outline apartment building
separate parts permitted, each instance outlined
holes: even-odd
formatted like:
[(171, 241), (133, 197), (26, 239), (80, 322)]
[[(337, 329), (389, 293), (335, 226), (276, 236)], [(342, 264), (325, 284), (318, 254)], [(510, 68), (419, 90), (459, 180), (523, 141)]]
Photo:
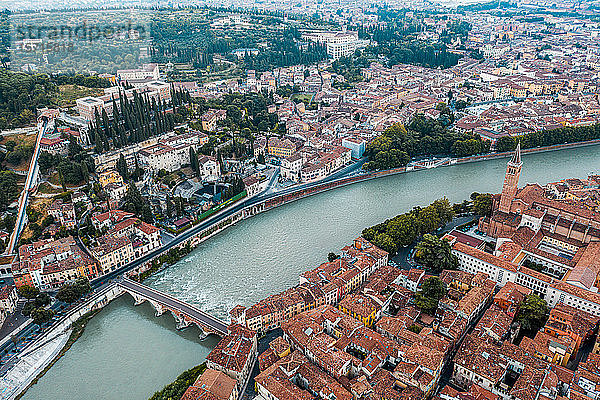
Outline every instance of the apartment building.
[(151, 62), (150, 64), (144, 64), (141, 68), (131, 69), (127, 69), (117, 70), (117, 78), (121, 81), (134, 85), (136, 81), (159, 80), (160, 76), (159, 65)]
[(90, 248), (90, 252), (99, 263), (103, 274), (111, 272), (147, 254), (157, 248), (161, 246), (160, 233), (159, 229), (136, 218), (127, 218), (117, 223), (104, 235), (97, 239), (97, 245)]
[(55, 222), (60, 224), (68, 229), (73, 229), (76, 225), (76, 215), (73, 203), (69, 202), (65, 202), (61, 199), (58, 199), (51, 203), (46, 210), (47, 213), (53, 217)]
[(216, 131), (218, 121), (223, 121), (226, 117), (226, 111), (217, 109), (210, 109), (204, 113), (201, 117), (202, 129), (208, 132), (212, 132)]
[(228, 327), (228, 333), (209, 354), (206, 359), (207, 367), (221, 372), (225, 374), (235, 381), (235, 387), (234, 391), (241, 392), (248, 378), (257, 355), (258, 338), (257, 333), (238, 324), (233, 324)]
[(56, 240), (48, 239), (20, 246), (18, 259), (13, 262), (12, 268), (15, 286), (19, 287), (25, 285), (34, 286), (41, 290), (52, 290), (79, 278), (93, 279), (100, 275), (97, 262), (86, 254), (76, 243), (73, 237), (69, 237)]

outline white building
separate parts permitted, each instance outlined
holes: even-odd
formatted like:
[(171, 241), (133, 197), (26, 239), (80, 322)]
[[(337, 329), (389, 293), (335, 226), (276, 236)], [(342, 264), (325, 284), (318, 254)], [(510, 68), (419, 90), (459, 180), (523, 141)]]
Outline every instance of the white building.
[(301, 38), (326, 45), (328, 54), (335, 59), (352, 55), (359, 48), (366, 47), (369, 42), (358, 38), (358, 32), (354, 31), (329, 31), (318, 30), (314, 31), (304, 31)]
[(17, 305), (18, 298), (15, 286), (7, 285), (0, 288), (0, 312), (3, 310), (8, 314), (12, 313), (15, 309)]
[[(168, 137), (160, 139), (157, 143), (142, 149), (138, 152), (140, 164), (152, 171), (157, 172), (162, 169), (168, 172), (171, 172), (180, 169), (183, 165), (190, 164), (190, 148), (196, 150), (208, 140), (207, 136), (199, 132), (192, 132), (182, 135), (172, 135)], [(220, 175), (220, 170), (217, 162), (206, 164), (206, 169), (202, 169), (207, 175)]]
[(150, 63), (152, 64), (144, 64), (142, 68), (132, 69), (117, 70), (117, 77), (122, 81), (127, 81), (127, 82), (143, 80), (157, 80), (160, 78), (160, 74), (158, 64)]
[(458, 257), (459, 263), (458, 268), (474, 274), (481, 272), (488, 274), (490, 279), (496, 282), (499, 287), (503, 286), (508, 282), (513, 282), (530, 289), (546, 301), (551, 308), (560, 302), (600, 317), (600, 294), (592, 290), (588, 290), (567, 281), (561, 281), (539, 272), (524, 267), (504, 259), (466, 245), (456, 242), (453, 246), (452, 252)]
[(298, 153), (296, 153), (291, 156), (281, 160), (281, 176), (285, 179), (299, 183), (303, 162), (302, 156)]
[(159, 143), (158, 144), (142, 149), (139, 153), (140, 163), (154, 172), (157, 172), (163, 170), (170, 172), (180, 169), (184, 164), (190, 164), (189, 145), (184, 144), (173, 146), (166, 145)]
[(220, 165), (215, 157), (203, 155), (203, 156), (198, 157), (198, 163), (200, 175), (199, 178), (203, 179), (213, 179), (218, 178), (221, 174)]
[(123, 184), (111, 183), (104, 187), (104, 189), (108, 195), (110, 199), (117, 202), (124, 198), (126, 196), (127, 190), (127, 186)]
[(244, 184), (247, 195), (247, 197), (251, 197), (263, 191), (265, 188), (268, 181), (266, 180), (261, 182), (256, 176), (250, 176), (243, 179)]
[(364, 153), (366, 148), (366, 143), (363, 139), (359, 139), (352, 137), (342, 138), (342, 146), (348, 148), (352, 151), (352, 158), (356, 159), (360, 159)]

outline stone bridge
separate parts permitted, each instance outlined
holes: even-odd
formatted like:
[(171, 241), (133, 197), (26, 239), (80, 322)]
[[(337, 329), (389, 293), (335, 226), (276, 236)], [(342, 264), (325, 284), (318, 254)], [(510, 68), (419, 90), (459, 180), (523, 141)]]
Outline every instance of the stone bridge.
[(135, 306), (147, 301), (156, 309), (156, 316), (160, 316), (169, 310), (177, 322), (177, 329), (183, 329), (193, 324), (197, 325), (206, 334), (212, 333), (221, 337), (226, 336), (228, 324), (209, 314), (197, 308), (174, 297), (129, 279), (125, 278), (117, 284), (123, 291), (128, 293), (135, 299)]

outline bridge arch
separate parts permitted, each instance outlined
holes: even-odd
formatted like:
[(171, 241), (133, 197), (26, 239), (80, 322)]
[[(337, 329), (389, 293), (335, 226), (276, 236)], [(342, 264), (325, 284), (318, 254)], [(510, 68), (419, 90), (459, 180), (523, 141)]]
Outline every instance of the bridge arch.
[(177, 329), (184, 329), (193, 324), (197, 326), (202, 332), (201, 336), (207, 337), (210, 333), (219, 336), (223, 336), (227, 334), (227, 324), (215, 317), (193, 306), (171, 296), (137, 282), (128, 279), (124, 279), (118, 284), (122, 291), (129, 294), (135, 300), (135, 305), (139, 305), (147, 301), (153, 306), (156, 311), (156, 316), (159, 316), (169, 311), (174, 318), (177, 324)]

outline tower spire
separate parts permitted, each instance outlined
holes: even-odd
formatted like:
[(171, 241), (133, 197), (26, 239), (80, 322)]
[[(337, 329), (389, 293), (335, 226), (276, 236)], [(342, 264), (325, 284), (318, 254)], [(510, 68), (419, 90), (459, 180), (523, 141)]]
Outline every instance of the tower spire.
[(521, 158), (521, 154), (520, 139), (517, 144), (516, 148), (510, 161), (510, 163), (516, 166), (522, 164)]

